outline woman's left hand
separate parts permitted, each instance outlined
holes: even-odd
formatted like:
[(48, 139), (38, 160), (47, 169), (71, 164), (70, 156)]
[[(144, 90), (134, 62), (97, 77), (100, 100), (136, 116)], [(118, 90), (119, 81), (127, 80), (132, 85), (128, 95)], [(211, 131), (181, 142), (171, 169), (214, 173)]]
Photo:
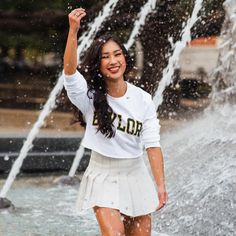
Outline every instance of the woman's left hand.
[(166, 204), (168, 199), (168, 195), (166, 191), (165, 187), (158, 187), (158, 193), (159, 205), (157, 209), (158, 210), (159, 210), (165, 206)]

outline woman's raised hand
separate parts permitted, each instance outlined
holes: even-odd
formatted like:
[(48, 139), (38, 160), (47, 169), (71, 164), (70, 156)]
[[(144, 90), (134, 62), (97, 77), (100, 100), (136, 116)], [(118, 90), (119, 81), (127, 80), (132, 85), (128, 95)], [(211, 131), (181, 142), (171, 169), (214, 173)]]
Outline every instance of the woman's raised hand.
[(65, 50), (64, 55), (64, 72), (66, 75), (70, 75), (75, 73), (76, 72), (77, 64), (77, 34), (80, 27), (80, 24), (81, 20), (86, 14), (85, 10), (82, 8), (76, 8), (78, 9), (74, 9), (68, 16), (69, 20), (69, 29), (67, 41)]
[(71, 30), (75, 32), (79, 32), (78, 31), (80, 27), (80, 24), (81, 20), (86, 14), (85, 9), (81, 8), (76, 8), (78, 9), (74, 9), (68, 16), (69, 20), (70, 31)]

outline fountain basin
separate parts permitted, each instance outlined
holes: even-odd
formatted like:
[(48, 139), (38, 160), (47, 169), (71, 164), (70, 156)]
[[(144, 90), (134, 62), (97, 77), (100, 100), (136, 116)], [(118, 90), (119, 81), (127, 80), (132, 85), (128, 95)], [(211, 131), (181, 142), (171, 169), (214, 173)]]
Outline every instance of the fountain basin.
[[(50, 137), (40, 137), (35, 139), (33, 148), (31, 150), (24, 161), (22, 166), (21, 171), (26, 172), (39, 172), (62, 171), (69, 171), (75, 156), (77, 150), (79, 146), (81, 141), (81, 137), (56, 137), (58, 138)], [(25, 141), (25, 137), (0, 137), (0, 173), (9, 172), (15, 159), (19, 156), (20, 149)], [(87, 167), (89, 160), (90, 154), (90, 150), (86, 149), (83, 157), (78, 168), (79, 171), (83, 171)]]
[(14, 206), (11, 202), (11, 201), (6, 198), (0, 198), (0, 210), (5, 209), (9, 209), (9, 208), (13, 209), (14, 207)]

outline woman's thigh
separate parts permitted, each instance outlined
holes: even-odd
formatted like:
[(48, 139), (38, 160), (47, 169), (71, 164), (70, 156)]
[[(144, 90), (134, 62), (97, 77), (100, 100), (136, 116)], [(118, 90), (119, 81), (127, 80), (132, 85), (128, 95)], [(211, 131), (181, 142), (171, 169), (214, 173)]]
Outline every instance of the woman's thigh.
[(151, 215), (149, 214), (150, 215), (146, 215), (135, 217), (124, 216), (125, 235), (128, 236), (151, 236)]
[(93, 208), (98, 222), (101, 230), (102, 236), (124, 236), (125, 234), (124, 224), (122, 218), (121, 213), (116, 209), (101, 207), (97, 207), (97, 206)]

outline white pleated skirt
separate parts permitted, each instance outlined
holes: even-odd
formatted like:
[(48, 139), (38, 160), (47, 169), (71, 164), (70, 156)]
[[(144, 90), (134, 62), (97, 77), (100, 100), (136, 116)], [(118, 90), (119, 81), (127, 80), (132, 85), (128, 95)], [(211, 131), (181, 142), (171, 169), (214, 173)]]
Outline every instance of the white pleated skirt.
[(81, 181), (76, 205), (78, 213), (83, 213), (85, 210), (93, 208), (95, 206), (117, 209), (123, 214), (133, 217), (149, 214), (156, 211), (159, 202), (157, 192), (153, 181), (146, 166), (142, 157), (126, 159), (121, 159), (106, 157), (96, 152), (92, 151), (90, 161)]

